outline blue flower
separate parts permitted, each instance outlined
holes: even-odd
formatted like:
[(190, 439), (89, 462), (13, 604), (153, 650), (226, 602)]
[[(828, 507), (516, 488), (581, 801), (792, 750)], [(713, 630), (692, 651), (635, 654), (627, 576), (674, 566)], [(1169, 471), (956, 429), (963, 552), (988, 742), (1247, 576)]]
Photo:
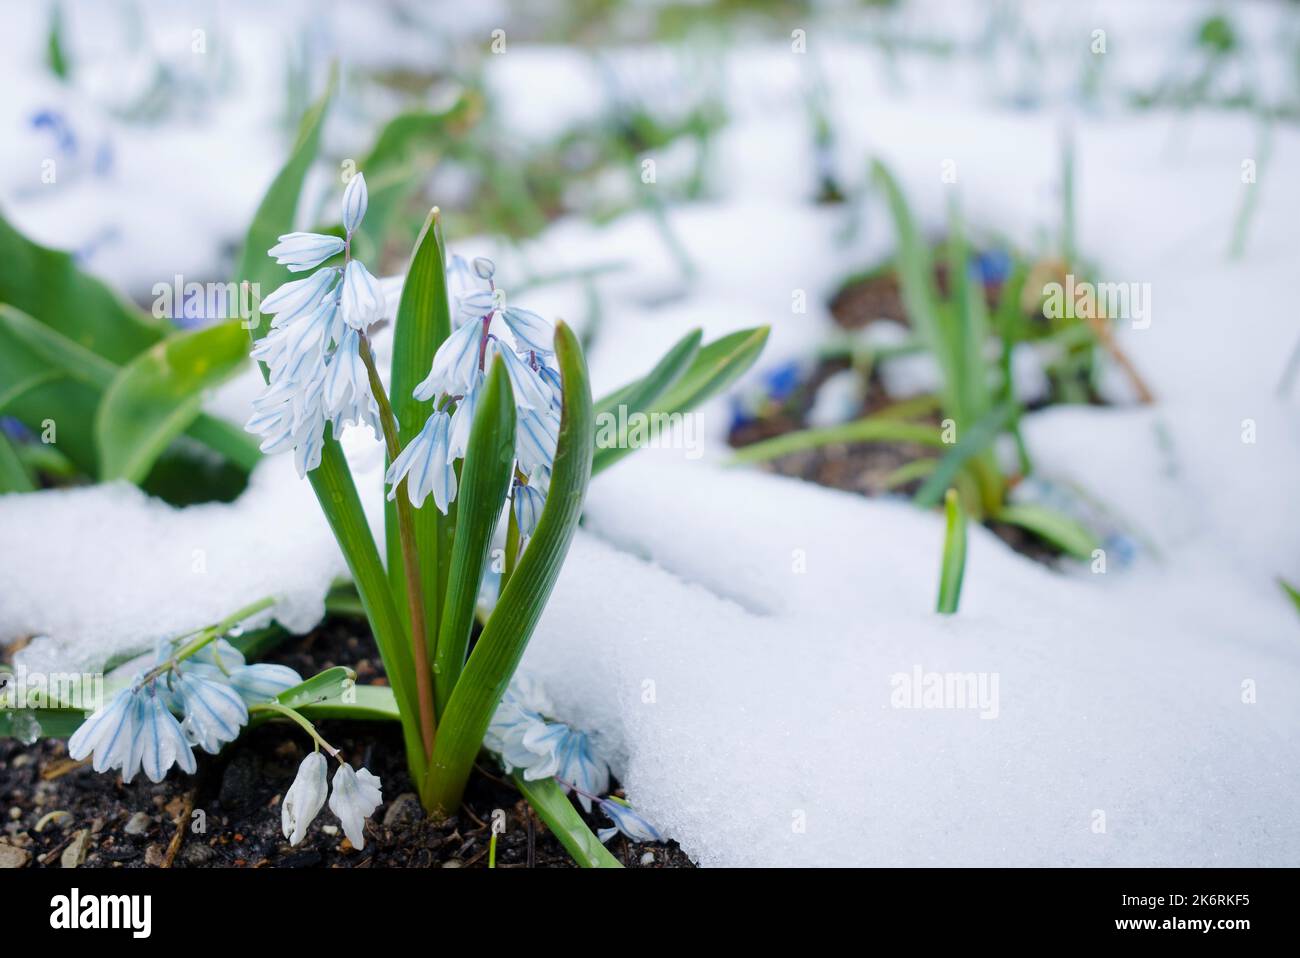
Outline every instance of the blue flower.
[(299, 316), (308, 314), (317, 308), (331, 290), (338, 276), (338, 271), (331, 269), (323, 269), (305, 278), (288, 282), (282, 285), (260, 302), (259, 309), (261, 313), (275, 316), (272, 326), (283, 326)]
[(283, 665), (261, 663), (242, 666), (232, 670), (229, 677), (231, 686), (248, 706), (270, 701), (289, 689), (302, 684), (303, 679), (295, 670)]
[(381, 318), (384, 302), (384, 298), (378, 283), (362, 263), (357, 260), (350, 260), (345, 268), (341, 296), (342, 315), (345, 323), (354, 329), (363, 331)]
[(247, 707), (238, 692), (228, 683), (206, 677), (196, 669), (186, 669), (182, 667), (173, 682), (173, 688), (185, 713), (181, 726), (189, 741), (211, 754), (217, 754), (224, 743), (234, 740), (248, 720)]
[(501, 312), (502, 320), (515, 338), (517, 347), (522, 351), (531, 351), (541, 355), (553, 354), (554, 336), (554, 328), (538, 314), (529, 310), (507, 305)]
[(336, 236), (306, 232), (293, 232), (279, 236), (279, 242), (268, 251), (268, 255), (276, 258), (277, 264), (286, 266), (291, 272), (299, 272), (315, 268), (331, 257), (343, 252), (346, 241)]
[(110, 702), (92, 714), (71, 736), (68, 743), (69, 757), (79, 761), (93, 754), (92, 767), (97, 773), (119, 768), (125, 775), (129, 764), (138, 721), (137, 689), (133, 685), (117, 693)]
[(513, 497), (513, 506), (516, 523), (522, 541), (531, 537), (541, 516), (545, 502), (545, 487), (544, 472), (540, 472), (526, 483), (515, 481)]
[(560, 423), (559, 409), (552, 405), (541, 410), (533, 409), (520, 409), (517, 416), (516, 441), (516, 456), (520, 470), (529, 476), (540, 469), (550, 469), (557, 449)]
[(346, 231), (350, 235), (359, 227), (367, 211), (368, 205), (368, 192), (364, 176), (358, 171), (349, 179), (342, 198), (342, 213), (343, 223)]
[(325, 415), (333, 421), (336, 435), (344, 425), (363, 423), (369, 424), (377, 437), (382, 435), (378, 407), (372, 392), (367, 368), (360, 355), (360, 334), (354, 329), (348, 329), (329, 358), (324, 381)]
[(413, 390), (413, 397), (421, 401), (427, 401), (440, 394), (460, 395), (469, 391), (474, 384), (476, 375), (480, 372), (479, 360), (482, 347), (482, 330), (479, 324), (467, 323), (448, 336), (435, 353), (428, 376)]
[(122, 779), (129, 783), (137, 770), (142, 768), (148, 778), (155, 783), (161, 782), (174, 763), (184, 771), (193, 775), (197, 765), (191, 746), (180, 724), (167, 708), (156, 687), (156, 682), (150, 681), (135, 696), (137, 714), (130, 757)]
[(385, 476), (385, 482), (392, 486), (387, 497), (390, 501), (396, 498), (399, 483), (406, 478), (408, 497), (413, 506), (419, 507), (431, 492), (439, 512), (447, 513), (449, 503), (456, 497), (457, 480), (449, 450), (449, 432), (450, 418), (445, 412), (436, 411), (428, 419), (418, 435), (409, 442), (390, 466)]
[(614, 799), (604, 799), (599, 804), (601, 811), (614, 823), (614, 827), (602, 828), (596, 832), (602, 844), (620, 832), (633, 842), (661, 842), (665, 840), (656, 828), (629, 806)]
[[(511, 349), (503, 347), (495, 339), (490, 342), (490, 354), (502, 357), (511, 384), (516, 405), (522, 409), (546, 409), (550, 406), (552, 397), (550, 390), (532, 366)], [(492, 361), (490, 355), (486, 362)]]

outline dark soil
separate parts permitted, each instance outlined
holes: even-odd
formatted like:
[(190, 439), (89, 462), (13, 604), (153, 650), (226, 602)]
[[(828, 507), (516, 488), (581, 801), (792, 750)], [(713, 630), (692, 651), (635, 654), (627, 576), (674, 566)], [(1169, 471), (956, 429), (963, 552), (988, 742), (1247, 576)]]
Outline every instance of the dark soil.
[[(191, 777), (175, 770), (156, 786), (140, 774), (130, 785), (67, 758), (65, 741), (50, 738), (30, 746), (0, 739), (0, 867), (66, 867), (76, 863), (91, 867), (226, 867), (245, 868), (488, 867), (491, 812), (505, 810), (507, 830), (497, 838), (496, 868), (575, 867), (572, 859), (513, 787), (492, 768), (481, 766), (471, 779), (460, 814), (437, 824), (425, 816), (406, 770), (401, 733), (393, 723), (322, 722), (319, 730), (354, 766), (363, 765), (382, 779), (385, 802), (367, 823), (365, 849), (354, 849), (327, 808), (322, 810), (301, 845), (291, 848), (281, 834), (280, 803), (310, 745), (305, 735), (285, 724), (267, 724), (252, 730), (215, 757), (198, 752), (198, 773)], [(304, 638), (292, 639), (264, 659), (292, 666), (305, 676), (334, 665), (351, 665), (362, 684), (383, 683), (383, 670), (362, 625), (354, 620), (332, 619)], [(674, 843), (633, 845), (620, 835), (610, 840), (609, 849), (627, 867), (693, 867)], [(608, 824), (597, 813), (588, 819), (594, 829)]]

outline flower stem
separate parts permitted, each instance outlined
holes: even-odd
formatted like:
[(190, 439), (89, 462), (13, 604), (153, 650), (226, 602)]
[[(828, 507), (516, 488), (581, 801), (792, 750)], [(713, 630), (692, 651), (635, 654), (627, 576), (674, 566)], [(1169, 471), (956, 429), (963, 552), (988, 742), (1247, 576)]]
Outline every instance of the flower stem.
[[(436, 732), (432, 675), (429, 663), (426, 634), (425, 609), (414, 532), (414, 524), (404, 476), (396, 490), (395, 501), (400, 541), (406, 575), (413, 653), (422, 738), (426, 760), (431, 756)], [(381, 424), (390, 463), (400, 455), (396, 421), (377, 369), (367, 335), (359, 335), (359, 354), (367, 369), (372, 392), (379, 407)]]
[(318, 732), (312, 723), (293, 708), (274, 701), (262, 702), (249, 707), (250, 714), (264, 711), (279, 714), (295, 722), (307, 732), (316, 744), (332, 757), (338, 758), (339, 750), (330, 745)]
[(180, 636), (177, 641), (194, 636), (187, 644), (144, 676), (138, 684), (143, 685), (167, 672), (178, 663), (191, 657), (207, 645), (224, 635), (238, 623), (272, 606), (275, 601), (273, 597), (265, 597), (238, 610), (215, 624), (185, 635)]

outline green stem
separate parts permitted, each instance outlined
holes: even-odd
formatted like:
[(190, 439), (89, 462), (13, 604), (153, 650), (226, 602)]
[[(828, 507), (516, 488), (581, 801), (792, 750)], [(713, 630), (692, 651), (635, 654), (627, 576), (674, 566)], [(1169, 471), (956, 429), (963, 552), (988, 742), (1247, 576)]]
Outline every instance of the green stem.
[(249, 706), (250, 715), (260, 712), (271, 712), (287, 718), (295, 722), (309, 734), (317, 746), (323, 749), (332, 757), (337, 756), (339, 750), (335, 748), (322, 737), (311, 722), (294, 709), (274, 701), (270, 701)]
[(503, 592), (516, 566), (520, 549), (520, 533), (513, 505), (513, 496), (507, 503), (507, 509), (509, 514), (505, 553), (504, 567), (499, 586), (498, 595)]
[[(402, 554), (405, 569), (421, 733), (426, 761), (431, 756), (436, 732), (432, 679), (426, 640), (425, 611), (410, 503), (406, 493), (406, 478), (397, 487), (395, 498)], [(396, 423), (389, 400), (378, 373), (367, 337), (363, 333), (359, 338), (359, 353), (367, 369), (372, 392), (379, 406), (381, 423), (390, 462), (396, 460), (401, 451), (398, 443)]]
[(141, 679), (139, 684), (142, 685), (164, 674), (180, 662), (191, 657), (203, 648), (219, 638), (240, 622), (274, 605), (275, 600), (271, 597), (265, 597), (240, 609), (209, 627), (178, 637), (177, 641), (193, 635), (193, 639), (164, 662), (154, 668)]

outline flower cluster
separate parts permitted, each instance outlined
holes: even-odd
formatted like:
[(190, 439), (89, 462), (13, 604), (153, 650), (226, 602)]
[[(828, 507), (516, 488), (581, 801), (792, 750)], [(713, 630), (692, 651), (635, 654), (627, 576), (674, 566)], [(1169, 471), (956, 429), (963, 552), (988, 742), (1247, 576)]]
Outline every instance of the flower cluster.
[(434, 409), (421, 430), (392, 463), (386, 475), (390, 500), (396, 497), (401, 480), (406, 479), (408, 498), (418, 508), (431, 493), (437, 508), (445, 514), (458, 489), (454, 462), (464, 457), (485, 372), (495, 357), (501, 356), (510, 381), (517, 410), (515, 456), (517, 469), (512, 493), (514, 514), (523, 540), (532, 535), (541, 512), (558, 439), (561, 414), (561, 382), (557, 370), (547, 363), (554, 351), (554, 328), (533, 311), (505, 304), (504, 293), (495, 286), (493, 262), (479, 257), (471, 264), (456, 255), (449, 260), (447, 272), (453, 330), (434, 355), (428, 376), (412, 392), (417, 401), (433, 401)]
[(615, 798), (600, 798), (610, 787), (610, 766), (594, 749), (587, 733), (548, 717), (554, 712), (550, 701), (541, 687), (527, 675), (516, 674), (495, 713), (484, 738), (484, 747), (498, 755), (506, 772), (518, 771), (529, 781), (554, 777), (566, 792), (572, 791), (586, 812), (590, 812), (594, 802), (615, 826), (598, 830), (598, 836), (603, 843), (620, 831), (633, 841), (663, 841), (661, 834), (628, 805)]
[(265, 664), (246, 665), (242, 653), (220, 638), (185, 659), (174, 659), (174, 641), (159, 645), (156, 668), (137, 674), (131, 684), (88, 718), (69, 740), (69, 756), (77, 761), (93, 754), (92, 766), (98, 773), (118, 768), (128, 784), (141, 769), (152, 782), (160, 782), (174, 763), (189, 774), (196, 770), (194, 746), (215, 755), (225, 743), (234, 740), (248, 720), (248, 706), (265, 702), (303, 681), (295, 671), (285, 666)]
[[(333, 780), (333, 791), (329, 795), (329, 808), (338, 817), (351, 844), (360, 851), (365, 845), (364, 822), (382, 802), (381, 780), (365, 768), (354, 770), (351, 765), (339, 759), (340, 763)], [(310, 825), (326, 802), (327, 786), (327, 761), (317, 749), (307, 756), (300, 765), (298, 773), (282, 802), (282, 828), (284, 836), (294, 847), (303, 840)], [(322, 742), (318, 742), (337, 759), (338, 752)]]
[[(365, 423), (380, 436), (379, 410), (360, 351), (367, 328), (381, 318), (385, 298), (378, 282), (361, 262), (351, 257), (351, 241), (364, 217), (369, 200), (364, 176), (358, 172), (349, 180), (341, 202), (345, 238), (323, 234), (296, 232), (283, 235), (268, 253), (293, 273), (316, 269), (310, 276), (283, 284), (259, 304), (261, 313), (273, 316), (270, 331), (252, 348), (251, 355), (266, 365), (269, 386), (253, 403), (255, 412), (244, 428), (262, 439), (260, 450), (269, 454), (294, 449), (298, 473), (303, 476), (320, 464), (326, 422), (331, 423), (336, 437), (344, 426)], [(316, 268), (339, 253), (344, 256), (343, 265)]]

